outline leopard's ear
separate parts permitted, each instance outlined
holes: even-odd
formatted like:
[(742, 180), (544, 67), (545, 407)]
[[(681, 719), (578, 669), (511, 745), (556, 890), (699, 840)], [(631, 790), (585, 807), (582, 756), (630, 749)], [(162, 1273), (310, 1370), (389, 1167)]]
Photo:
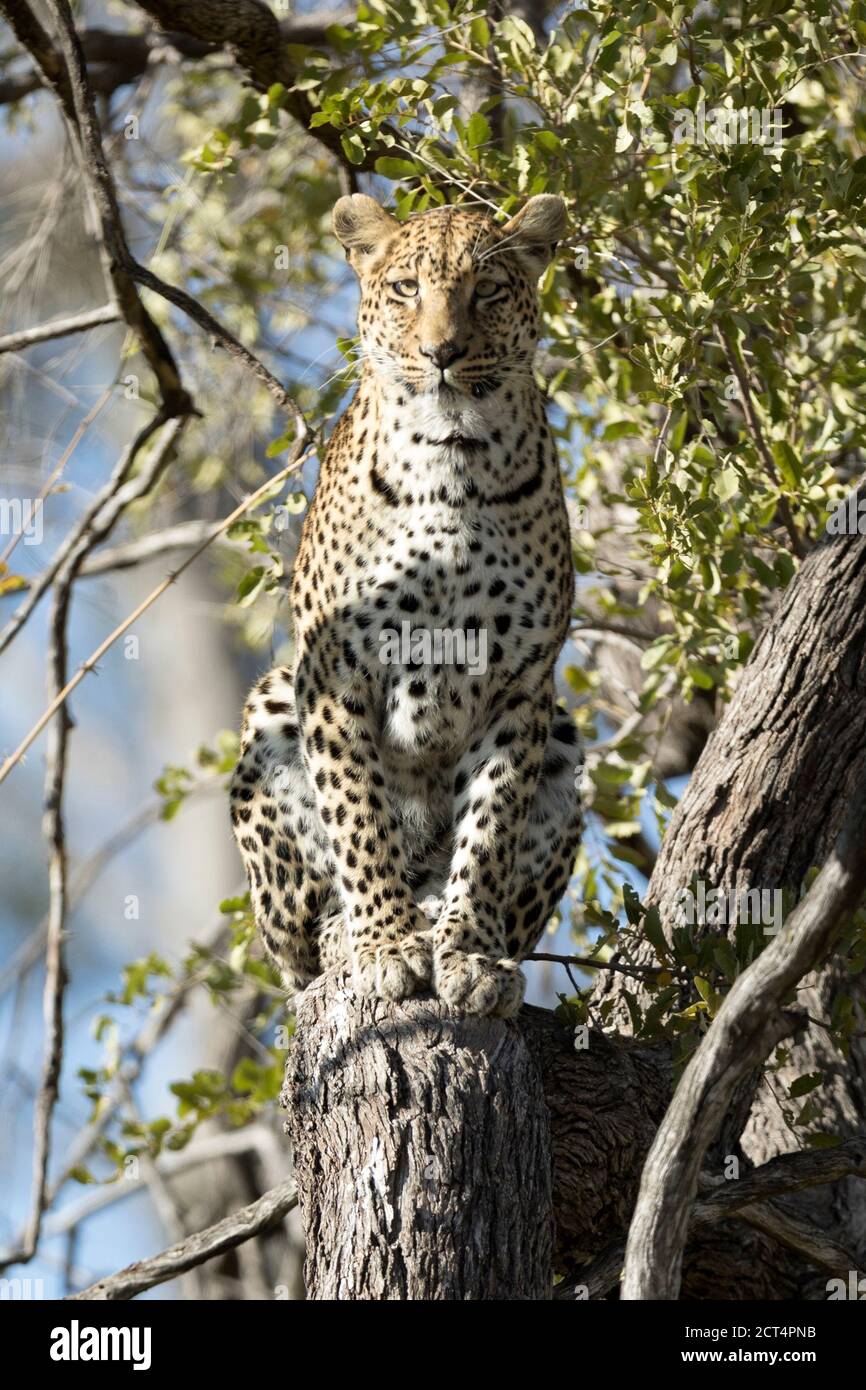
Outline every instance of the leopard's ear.
[(541, 194), (530, 198), (522, 209), (501, 228), (502, 242), (519, 254), (536, 279), (543, 274), (554, 254), (558, 243), (565, 236), (567, 228), (565, 203), (560, 196)]
[(371, 197), (364, 194), (356, 193), (339, 198), (333, 210), (333, 225), (334, 233), (345, 249), (348, 260), (356, 271), (361, 271), (366, 261), (399, 229), (399, 223)]

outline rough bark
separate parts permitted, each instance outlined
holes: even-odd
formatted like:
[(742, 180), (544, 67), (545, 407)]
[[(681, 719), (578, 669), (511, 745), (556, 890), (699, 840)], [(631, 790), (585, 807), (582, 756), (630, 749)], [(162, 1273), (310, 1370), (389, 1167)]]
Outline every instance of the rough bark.
[(549, 1125), (536, 1064), (515, 1024), (492, 1019), (450, 1016), (439, 1000), (418, 997), (398, 1005), (356, 996), (341, 978), (328, 974), (304, 992), (298, 1011), (298, 1029), (288, 1061), (285, 1097), (307, 1247), (307, 1296), (320, 1300), (534, 1300), (548, 1298), (552, 1279), (552, 1222)]
[(626, 1233), (636, 1197), (644, 1160), (670, 1099), (671, 1085), (670, 1053), (666, 1044), (617, 1043), (598, 1030), (588, 1029), (577, 1036), (588, 1045), (576, 1048), (574, 1031), (548, 1010), (524, 1006), (517, 1022), (540, 1072), (551, 1132), (555, 1242), (554, 1262), (557, 1273), (566, 1274)]

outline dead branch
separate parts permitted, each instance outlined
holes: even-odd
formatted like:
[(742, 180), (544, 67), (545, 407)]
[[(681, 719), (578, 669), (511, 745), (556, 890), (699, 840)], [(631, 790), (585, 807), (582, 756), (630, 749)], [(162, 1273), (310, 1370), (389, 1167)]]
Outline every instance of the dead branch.
[(69, 1296), (69, 1301), (89, 1300), (126, 1301), (150, 1288), (174, 1278), (220, 1255), (269, 1230), (279, 1222), (295, 1207), (297, 1200), (294, 1180), (287, 1179), (254, 1202), (203, 1231), (189, 1237), (156, 1256), (132, 1264), (113, 1275), (101, 1280), (79, 1293)]
[(19, 351), (36, 344), (85, 331), (97, 326), (117, 322), (120, 317), (118, 307), (109, 304), (99, 308), (52, 321), (36, 327), (22, 330), (0, 337), (0, 354)]
[[(164, 422), (160, 415), (153, 417), (124, 452), (105, 484), (58, 548), (45, 570), (32, 581), (26, 597), (0, 634), (0, 655), (4, 652), (27, 621), (42, 598), (56, 581), (77, 551), (83, 547), (85, 556), (98, 542), (97, 538), (104, 510), (111, 509), (119, 496), (124, 493), (123, 507), (140, 495), (134, 484), (132, 495), (125, 491), (137, 458), (145, 444), (159, 429)], [(176, 431), (171, 436), (170, 443), (174, 442)], [(118, 517), (114, 515), (109, 530)]]

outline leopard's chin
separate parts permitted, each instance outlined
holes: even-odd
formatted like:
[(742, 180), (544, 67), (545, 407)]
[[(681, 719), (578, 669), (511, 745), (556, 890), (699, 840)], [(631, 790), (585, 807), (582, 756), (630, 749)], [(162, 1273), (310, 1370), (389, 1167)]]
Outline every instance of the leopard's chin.
[(445, 442), (457, 438), (475, 441), (485, 438), (489, 433), (489, 425), (471, 396), (452, 390), (445, 390), (430, 393), (417, 403), (419, 407), (417, 418), (418, 424), (430, 442)]

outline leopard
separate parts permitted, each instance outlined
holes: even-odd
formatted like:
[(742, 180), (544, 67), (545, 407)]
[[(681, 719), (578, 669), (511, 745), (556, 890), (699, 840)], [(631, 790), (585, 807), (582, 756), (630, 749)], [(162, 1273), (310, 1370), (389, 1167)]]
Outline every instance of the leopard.
[(441, 205), (400, 220), (367, 194), (340, 197), (333, 210), (333, 231), (359, 281), (357, 389), (330, 436), (304, 522), (290, 586), (294, 659), (269, 671), (254, 686), (245, 705), (239, 760), (230, 787), (231, 815), (261, 939), (290, 993), (298, 994), (325, 970), (342, 968), (358, 993), (396, 1002), (429, 989), (452, 1011), (509, 1018), (523, 1003), (526, 982), (519, 963), (531, 953), (568, 888), (582, 831), (580, 793), (581, 742), (573, 715), (556, 698), (555, 675), (571, 616), (575, 569), (557, 447), (533, 368), (542, 331), (538, 286), (566, 232), (565, 202), (554, 194), (537, 194), (504, 223), (485, 206)]

